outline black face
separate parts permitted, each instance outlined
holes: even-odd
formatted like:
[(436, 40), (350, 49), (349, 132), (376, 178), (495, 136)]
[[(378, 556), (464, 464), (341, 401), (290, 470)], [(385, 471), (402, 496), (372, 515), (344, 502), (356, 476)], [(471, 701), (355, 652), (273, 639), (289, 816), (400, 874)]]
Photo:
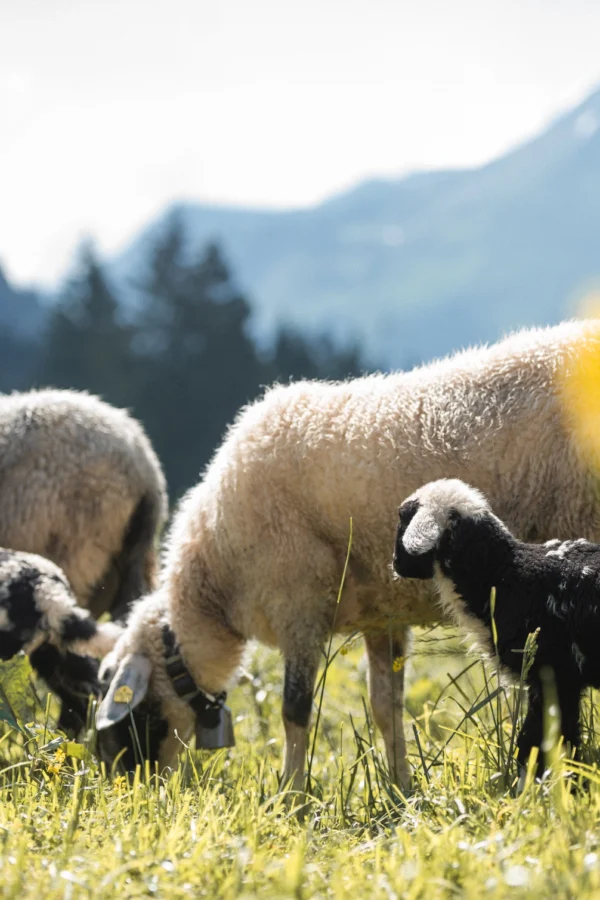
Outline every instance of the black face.
[(66, 733), (76, 736), (85, 725), (90, 695), (98, 697), (100, 693), (100, 685), (98, 679), (98, 661), (92, 657), (82, 656), (69, 652), (61, 652), (47, 640), (31, 653), (30, 660), (33, 668), (45, 680), (49, 687), (61, 700), (61, 712), (58, 724)]
[(100, 758), (110, 768), (119, 755), (118, 768), (123, 771), (134, 772), (137, 764), (143, 765), (146, 760), (150, 761), (151, 769), (159, 759), (160, 747), (163, 739), (167, 736), (168, 730), (167, 720), (161, 717), (158, 704), (154, 705), (144, 701), (140, 706), (133, 710), (131, 714), (113, 726), (97, 733), (97, 751)]
[(394, 570), (399, 576), (424, 580), (432, 578), (434, 574), (435, 550), (433, 549), (423, 554), (415, 555), (408, 553), (404, 546), (402, 541), (405, 531), (419, 509), (419, 502), (414, 499), (403, 504), (399, 510), (399, 522), (397, 530), (393, 566)]
[[(160, 703), (150, 698), (146, 698), (123, 719), (111, 727), (97, 733), (97, 754), (110, 770), (115, 760), (119, 755), (118, 767), (121, 771), (134, 772), (137, 764), (143, 765), (145, 760), (149, 761), (152, 768), (159, 758), (161, 744), (168, 732), (168, 723), (161, 713)], [(106, 694), (114, 673), (108, 669), (104, 674), (101, 693)]]

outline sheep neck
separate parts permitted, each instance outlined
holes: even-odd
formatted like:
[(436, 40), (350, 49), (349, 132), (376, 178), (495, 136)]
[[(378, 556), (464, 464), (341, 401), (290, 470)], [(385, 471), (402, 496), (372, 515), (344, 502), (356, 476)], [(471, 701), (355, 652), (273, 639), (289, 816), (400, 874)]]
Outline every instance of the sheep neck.
[(162, 636), (165, 653), (165, 667), (176, 694), (190, 706), (201, 726), (209, 729), (218, 727), (227, 695), (224, 691), (214, 695), (205, 691), (198, 686), (182, 658), (181, 653), (174, 634), (170, 627), (165, 624), (162, 629)]
[[(521, 671), (523, 649), (528, 635), (541, 624), (543, 617), (535, 602), (536, 592), (523, 589), (523, 576), (519, 564), (519, 544), (495, 519), (486, 517), (478, 520), (462, 520), (449, 530), (439, 547), (437, 570), (437, 580), (443, 606), (455, 621), (474, 635), (478, 644), (488, 655), (494, 655), (497, 650), (502, 664), (516, 674)], [(498, 638), (497, 648), (493, 643), (491, 598), (492, 588), (496, 588), (496, 604), (494, 614)]]

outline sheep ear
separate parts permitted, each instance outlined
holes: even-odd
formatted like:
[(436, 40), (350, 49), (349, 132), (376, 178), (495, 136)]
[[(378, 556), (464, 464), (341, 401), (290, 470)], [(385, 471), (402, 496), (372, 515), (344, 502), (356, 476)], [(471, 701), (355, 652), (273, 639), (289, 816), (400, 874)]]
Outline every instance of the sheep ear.
[(442, 529), (437, 523), (431, 513), (426, 509), (419, 509), (410, 522), (405, 531), (402, 537), (402, 543), (406, 551), (411, 555), (422, 555), (434, 549), (440, 538), (442, 533)]
[(121, 662), (112, 680), (107, 694), (97, 710), (96, 723), (96, 730), (101, 731), (110, 727), (125, 718), (131, 710), (140, 704), (147, 694), (152, 666), (150, 660), (142, 654), (136, 653), (127, 655)]

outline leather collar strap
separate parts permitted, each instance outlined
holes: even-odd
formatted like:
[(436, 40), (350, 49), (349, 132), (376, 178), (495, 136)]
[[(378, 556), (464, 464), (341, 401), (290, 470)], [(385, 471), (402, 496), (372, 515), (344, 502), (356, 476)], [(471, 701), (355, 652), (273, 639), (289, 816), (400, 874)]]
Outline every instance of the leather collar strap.
[(183, 660), (173, 632), (169, 626), (165, 624), (162, 629), (162, 636), (165, 653), (165, 660), (166, 670), (172, 682), (175, 692), (183, 700), (192, 708), (202, 726), (209, 729), (219, 727), (221, 712), (227, 696), (224, 691), (216, 695), (209, 694), (198, 687)]

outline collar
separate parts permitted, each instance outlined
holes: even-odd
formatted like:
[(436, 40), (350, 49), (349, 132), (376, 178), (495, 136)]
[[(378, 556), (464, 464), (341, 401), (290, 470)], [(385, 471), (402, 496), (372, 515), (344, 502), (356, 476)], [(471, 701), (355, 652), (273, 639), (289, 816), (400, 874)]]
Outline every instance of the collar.
[(199, 688), (195, 682), (181, 655), (174, 633), (166, 623), (162, 628), (162, 637), (165, 654), (165, 664), (167, 673), (170, 678), (176, 694), (190, 706), (194, 712), (200, 725), (211, 730), (219, 726), (227, 694), (223, 691), (215, 695), (209, 693)]

